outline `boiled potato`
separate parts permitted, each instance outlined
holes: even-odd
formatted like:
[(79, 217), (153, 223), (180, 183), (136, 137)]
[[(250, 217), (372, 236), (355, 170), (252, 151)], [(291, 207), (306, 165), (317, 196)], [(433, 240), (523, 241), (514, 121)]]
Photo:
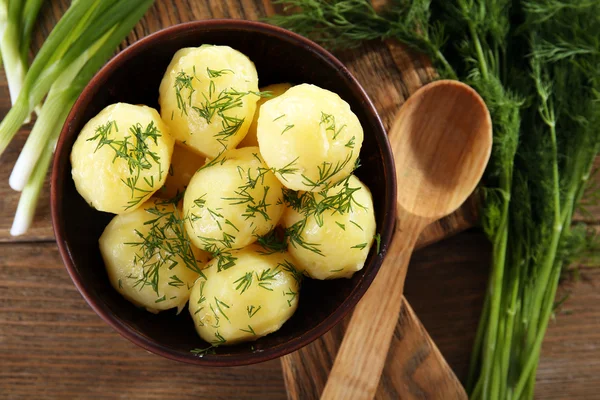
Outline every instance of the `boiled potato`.
[(212, 260), (204, 271), (207, 280), (201, 278), (196, 281), (190, 297), (189, 308), (198, 333), (204, 340), (215, 345), (228, 345), (257, 339), (277, 330), (290, 318), (297, 308), (301, 276), (296, 270), (287, 253), (277, 253), (265, 255), (261, 247), (254, 245), (231, 253), (236, 258), (234, 266), (219, 271), (216, 260)]
[(98, 210), (117, 214), (137, 209), (164, 184), (168, 172), (175, 140), (169, 135), (169, 129), (162, 121), (157, 111), (149, 107), (122, 103), (118, 103), (107, 107), (85, 125), (74, 144), (71, 152), (72, 176), (78, 192), (90, 205)]
[(282, 186), (274, 175), (264, 164), (257, 147), (248, 147), (226, 151), (223, 155), (207, 164), (192, 177), (185, 194), (183, 206), (186, 219), (185, 225), (190, 238), (197, 247), (214, 254), (231, 249), (242, 248), (273, 229), (278, 222), (284, 210), (282, 191)]
[(159, 100), (162, 118), (170, 128), (176, 140), (189, 146), (199, 153), (211, 158), (215, 157), (225, 149), (232, 149), (244, 138), (252, 121), (257, 102), (260, 97), (258, 93), (258, 76), (254, 65), (245, 55), (227, 46), (204, 45), (197, 48), (185, 48), (178, 51), (172, 60), (162, 80), (159, 91)]
[(157, 194), (161, 197), (167, 199), (171, 199), (184, 192), (188, 184), (195, 172), (203, 166), (205, 162), (205, 158), (183, 145), (176, 144), (173, 152), (171, 164), (165, 184)]
[(182, 215), (171, 203), (156, 199), (152, 199), (140, 208), (132, 212), (115, 216), (105, 229), (99, 240), (100, 249), (106, 268), (112, 286), (129, 301), (154, 313), (177, 307), (179, 312), (184, 307), (189, 297), (190, 291), (202, 268), (208, 260), (207, 254), (192, 246), (181, 225), (172, 223), (173, 220), (182, 220)]
[(293, 190), (320, 191), (345, 178), (352, 173), (363, 142), (363, 130), (359, 121), (346, 102), (334, 93), (310, 84), (302, 84), (288, 89), (283, 95), (265, 102), (261, 108), (257, 130), (258, 141), (262, 156), (269, 167), (273, 169), (284, 186)]
[(288, 231), (289, 239), (288, 251), (294, 257), (300, 270), (312, 278), (321, 279), (349, 278), (363, 267), (373, 241), (376, 227), (372, 197), (368, 188), (354, 176), (352, 175), (327, 191), (325, 195), (307, 192), (299, 193), (297, 197), (310, 196), (310, 201), (303, 201), (304, 206), (299, 206), (297, 202), (286, 209), (282, 222)]
[(289, 83), (281, 83), (265, 86), (267, 87), (260, 88), (260, 92), (270, 92), (270, 97), (262, 97), (258, 100), (254, 117), (250, 126), (248, 132), (244, 138), (237, 147), (247, 147), (258, 146), (257, 132), (258, 116), (259, 118), (260, 108), (267, 100), (275, 98), (281, 95), (287, 91), (292, 85)]

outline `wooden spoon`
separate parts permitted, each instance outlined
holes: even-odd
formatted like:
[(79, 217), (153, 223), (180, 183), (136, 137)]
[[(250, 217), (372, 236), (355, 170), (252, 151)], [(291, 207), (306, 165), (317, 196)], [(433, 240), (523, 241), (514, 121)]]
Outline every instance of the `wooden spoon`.
[[(492, 143), (492, 127), (489, 112), (480, 96), (471, 87), (456, 81), (441, 80), (425, 86), (412, 95), (402, 107), (389, 134), (390, 143), (394, 154), (398, 183), (397, 206), (397, 217), (394, 237), (377, 277), (355, 310), (321, 398), (326, 400), (355, 399), (370, 399), (374, 397), (400, 311), (404, 282), (410, 257), (419, 234), (431, 222), (449, 214), (458, 208), (473, 191), (481, 178), (490, 156)], [(463, 391), (462, 395), (445, 396), (440, 393), (442, 398), (467, 398)]]

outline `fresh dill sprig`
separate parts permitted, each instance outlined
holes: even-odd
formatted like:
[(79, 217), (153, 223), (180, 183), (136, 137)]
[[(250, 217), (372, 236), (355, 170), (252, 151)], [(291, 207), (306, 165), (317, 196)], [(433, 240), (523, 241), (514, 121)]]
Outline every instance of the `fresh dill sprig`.
[(307, 222), (307, 218), (303, 218), (292, 225), (286, 229), (285, 234), (288, 239), (290, 244), (295, 247), (299, 246), (314, 253), (319, 255), (324, 256), (319, 243), (315, 243), (307, 242), (304, 238), (302, 234)]
[(299, 293), (294, 291), (290, 288), (288, 288), (288, 292), (284, 291), (283, 294), (284, 297), (288, 297), (290, 298), (286, 299), (289, 307), (292, 307), (292, 303), (296, 298), (298, 294)]
[[(185, 72), (182, 69), (177, 75), (175, 79), (174, 86), (176, 97), (177, 104), (177, 108), (181, 111), (181, 115), (188, 115), (188, 108), (191, 108), (192, 104), (192, 96), (195, 91), (193, 85), (194, 75), (190, 75)], [(187, 96), (184, 98), (186, 94), (187, 91)]]
[(213, 70), (208, 67), (207, 68), (207, 76), (210, 78), (214, 78), (219, 77), (226, 74), (234, 74), (234, 71), (230, 69), (214, 70)]
[(345, 124), (337, 128), (336, 125), (335, 117), (334, 115), (321, 112), (321, 119), (319, 125), (325, 126), (326, 131), (331, 132), (332, 140), (335, 140), (337, 137), (346, 126)]
[[(136, 206), (154, 192), (154, 188), (162, 178), (163, 171), (159, 155), (150, 149), (150, 143), (158, 144), (158, 138), (163, 136), (152, 120), (145, 128), (139, 123), (132, 125), (129, 129), (129, 135), (124, 136), (122, 140), (111, 139), (110, 136), (114, 128), (115, 132), (120, 132), (115, 120), (110, 120), (106, 124), (98, 126), (93, 137), (86, 140), (89, 141), (98, 141), (95, 152), (107, 145), (115, 152), (113, 162), (119, 159), (126, 161), (128, 166), (129, 176), (120, 180), (131, 190), (131, 198), (124, 207), (126, 211)], [(149, 188), (145, 188), (140, 185), (140, 180), (142, 172), (153, 168), (154, 166), (158, 166), (158, 176), (143, 177), (142, 181)]]
[(344, 160), (334, 163), (327, 161), (322, 162), (322, 164), (317, 167), (318, 171), (318, 178), (312, 179), (303, 174), (301, 175), (303, 179), (302, 183), (312, 191), (317, 190), (326, 190), (332, 186), (331, 180), (342, 171), (345, 169), (352, 159), (354, 153), (351, 150), (344, 159)]
[[(152, 217), (144, 222), (144, 226), (149, 226), (147, 233), (142, 233), (136, 228), (135, 232), (140, 241), (124, 243), (126, 245), (137, 249), (133, 261), (135, 265), (140, 265), (142, 270), (141, 276), (131, 276), (135, 281), (133, 286), (141, 290), (148, 285), (159, 296), (159, 286), (160, 272), (165, 268), (171, 269), (181, 262), (189, 269), (197, 273), (205, 279), (198, 260), (197, 260), (184, 226), (184, 220), (177, 207), (181, 196), (179, 195), (169, 200), (156, 200), (153, 205), (145, 210)], [(176, 275), (171, 275), (168, 285), (175, 287), (182, 287), (185, 283)]]
[(273, 291), (271, 286), (276, 277), (281, 271), (279, 266), (272, 268), (268, 268), (263, 270), (260, 275), (256, 271), (255, 273), (258, 284), (258, 286), (264, 289), (269, 291)]
[(299, 168), (295, 165), (297, 165), (298, 157), (293, 160), (284, 166), (280, 168), (272, 168), (273, 173), (275, 174), (279, 174), (279, 176), (287, 182), (288, 180), (285, 176), (290, 175), (296, 174), (299, 170)]
[(287, 243), (285, 239), (285, 233), (275, 229), (264, 235), (258, 237), (256, 241), (257, 244), (263, 248), (258, 252), (263, 255), (268, 255), (281, 252), (285, 252), (287, 249)]
[(195, 348), (190, 350), (191, 353), (198, 356), (198, 357), (202, 357), (209, 354), (216, 354), (216, 348), (219, 346), (213, 345), (210, 346), (202, 349), (200, 348)]
[(252, 272), (248, 272), (250, 273), (246, 273), (241, 277), (232, 283), (237, 284), (234, 290), (240, 290), (240, 294), (243, 294), (252, 284), (253, 279), (253, 275)]
[(286, 15), (275, 15), (269, 18), (269, 22), (291, 30), (316, 41), (331, 49), (339, 49), (355, 47), (364, 41), (394, 38), (414, 49), (425, 52), (434, 62), (441, 74), (453, 78), (457, 77), (453, 69), (440, 50), (448, 40), (443, 25), (431, 22), (431, 13), (429, 9), (430, 0), (398, 1), (391, 2), (390, 6), (378, 13), (369, 0), (278, 0), (274, 3), (285, 5), (284, 12), (294, 11)]
[(254, 330), (251, 325), (248, 325), (248, 329), (241, 329), (240, 327), (240, 331), (252, 334), (252, 335), (256, 336), (256, 332)]
[[(246, 209), (242, 215), (247, 220), (251, 218), (255, 218), (258, 214), (266, 221), (270, 221), (270, 217), (267, 211), (270, 205), (266, 200), (270, 187), (264, 184), (264, 176), (272, 170), (260, 167), (258, 168), (249, 168), (245, 170), (238, 166), (238, 173), (241, 179), (245, 182), (234, 191), (235, 196), (221, 198), (231, 205), (245, 205)], [(262, 197), (256, 198), (254, 194), (257, 186), (262, 189)]]
[(262, 308), (262, 306), (256, 307), (253, 305), (248, 305), (247, 308), (248, 317), (251, 318)]

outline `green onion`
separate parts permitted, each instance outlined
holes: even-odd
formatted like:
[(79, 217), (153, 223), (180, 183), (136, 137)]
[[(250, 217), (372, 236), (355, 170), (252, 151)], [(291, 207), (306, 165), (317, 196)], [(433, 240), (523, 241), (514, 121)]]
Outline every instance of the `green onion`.
[(33, 219), (38, 198), (51, 162), (53, 152), (61, 129), (72, 106), (86, 85), (96, 72), (107, 60), (152, 4), (154, 0), (78, 0), (73, 3), (51, 33), (36, 57), (25, 79), (25, 83), (17, 102), (0, 125), (0, 151), (3, 151), (23, 122), (23, 118), (42, 97), (47, 96), (38, 118), (19, 157), (9, 180), (11, 187), (22, 192), (11, 231), (11, 235), (20, 235), (26, 232)]
[(4, 67), (6, 72), (10, 95), (12, 103), (14, 104), (19, 94), (25, 78), (26, 68), (21, 57), (21, 32), (19, 23), (23, 9), (23, 1), (16, 1), (0, 0), (0, 47), (3, 57)]

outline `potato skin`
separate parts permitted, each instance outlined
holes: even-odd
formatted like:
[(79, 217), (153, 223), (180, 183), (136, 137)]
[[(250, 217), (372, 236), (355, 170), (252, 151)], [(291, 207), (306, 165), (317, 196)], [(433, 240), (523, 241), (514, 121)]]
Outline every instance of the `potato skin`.
[(156, 194), (165, 199), (171, 199), (184, 192), (192, 177), (204, 164), (206, 159), (186, 146), (176, 143), (174, 149), (168, 174), (164, 186)]
[[(98, 210), (117, 214), (137, 209), (163, 185), (166, 179), (175, 142), (169, 133), (169, 129), (162, 121), (157, 111), (149, 107), (122, 103), (117, 103), (107, 107), (85, 125), (74, 144), (71, 153), (72, 175), (78, 192), (90, 205)], [(151, 125), (157, 129), (158, 138), (146, 137), (144, 142), (147, 147), (142, 156), (133, 152), (138, 141), (130, 129), (137, 124), (142, 132), (148, 132)], [(111, 144), (100, 144), (101, 137), (94, 138), (102, 127), (107, 127), (112, 120), (116, 125), (111, 125), (106, 139), (115, 141)], [(128, 158), (117, 156), (118, 142), (128, 142)], [(138, 161), (142, 160), (147, 168), (129, 168), (129, 160)], [(136, 180), (134, 191), (126, 183), (130, 179)]]
[(334, 93), (310, 84), (301, 84), (288, 89), (284, 94), (274, 99), (268, 100), (262, 105), (258, 121), (257, 133), (260, 150), (267, 165), (275, 170), (276, 175), (285, 187), (295, 190), (310, 191), (320, 191), (345, 178), (352, 173), (363, 142), (363, 129), (358, 119), (347, 103)]
[(241, 250), (235, 251), (231, 254), (236, 258), (235, 265), (219, 272), (216, 260), (212, 260), (204, 271), (207, 280), (201, 278), (196, 281), (190, 297), (189, 308), (198, 333), (204, 340), (215, 345), (227, 345), (254, 340), (278, 330), (294, 313), (298, 304), (300, 284), (302, 276), (295, 270), (291, 257), (286, 253), (277, 253), (265, 255), (262, 248), (253, 244)]
[[(357, 271), (362, 269), (374, 240), (376, 225), (372, 197), (370, 191), (359, 179), (353, 175), (328, 191), (326, 196), (329, 200), (340, 192), (347, 193), (349, 189), (359, 189), (352, 194), (352, 207), (344, 212), (334, 209), (328, 209), (321, 214), (321, 218), (317, 218), (312, 214), (307, 219), (302, 209), (298, 210), (293, 207), (287, 207), (282, 222), (287, 230), (300, 227), (298, 234), (301, 242), (294, 240), (293, 236), (289, 238), (288, 250), (297, 262), (297, 267), (311, 278), (322, 280), (326, 279), (349, 278)], [(304, 195), (313, 196), (317, 203), (323, 204), (324, 195), (316, 193), (299, 193), (299, 197)], [(300, 245), (300, 242), (312, 244), (314, 252)], [(305, 225), (301, 223), (306, 220)]]
[(255, 113), (247, 134), (237, 147), (239, 148), (244, 147), (253, 147), (258, 146), (257, 130), (258, 120), (260, 112), (260, 107), (268, 100), (278, 97), (287, 91), (292, 85), (289, 83), (279, 83), (270, 85), (260, 88), (260, 92), (271, 92), (271, 97), (262, 97), (258, 100)]
[[(182, 243), (177, 239), (173, 228), (164, 228), (170, 215), (182, 216), (180, 212), (176, 214), (174, 206), (158, 199), (152, 199), (135, 211), (115, 216), (105, 229), (99, 240), (100, 249), (111, 284), (117, 291), (129, 301), (153, 313), (177, 307), (180, 312), (189, 298), (190, 290), (199, 274), (186, 266), (186, 262), (181, 255), (169, 253), (163, 244), (155, 250), (141, 244), (144, 238), (158, 240), (162, 243), (174, 245)], [(187, 254), (196, 258), (196, 266), (201, 269), (208, 260), (208, 255), (187, 243)], [(140, 278), (152, 271), (153, 265), (158, 266), (158, 284), (154, 287), (141, 281)], [(146, 223), (159, 217), (158, 213), (163, 215), (158, 222), (159, 229), (154, 231), (159, 235), (163, 234), (169, 239), (161, 241), (156, 234), (151, 234), (152, 224)]]
[(214, 254), (244, 247), (254, 242), (257, 238), (271, 231), (278, 223), (284, 210), (281, 184), (271, 171), (267, 169), (256, 146), (227, 151), (219, 158), (199, 170), (192, 178), (185, 193), (183, 205), (186, 229), (192, 241), (197, 247)]
[(204, 45), (197, 48), (185, 48), (178, 51), (173, 58), (161, 82), (159, 90), (159, 101), (162, 118), (171, 129), (173, 135), (178, 142), (183, 143), (206, 157), (214, 158), (226, 148), (233, 149), (245, 136), (251, 123), (259, 97), (258, 90), (258, 77), (255, 66), (244, 54), (227, 46)]

